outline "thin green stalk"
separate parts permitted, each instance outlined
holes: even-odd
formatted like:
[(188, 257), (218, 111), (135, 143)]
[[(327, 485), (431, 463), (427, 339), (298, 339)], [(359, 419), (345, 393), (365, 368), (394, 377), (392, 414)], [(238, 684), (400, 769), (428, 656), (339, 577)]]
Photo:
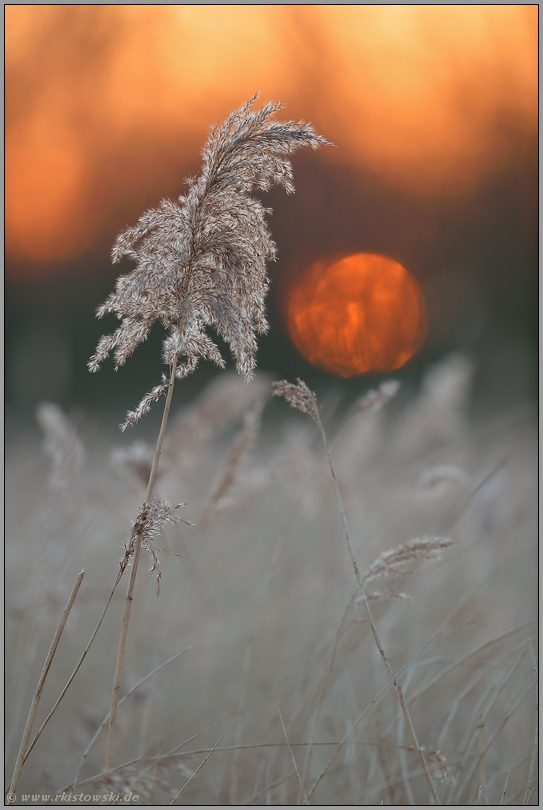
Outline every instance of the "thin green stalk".
[[(143, 537), (141, 531), (136, 539), (131, 572), (123, 613), (111, 701), (110, 716), (106, 749), (105, 770), (107, 774), (111, 769), (114, 743), (122, 673), (128, 628), (135, 584)], [(149, 505), (152, 498), (155, 481), (174, 387), (177, 357), (171, 367), (171, 373), (163, 416), (145, 498), (145, 505)]]

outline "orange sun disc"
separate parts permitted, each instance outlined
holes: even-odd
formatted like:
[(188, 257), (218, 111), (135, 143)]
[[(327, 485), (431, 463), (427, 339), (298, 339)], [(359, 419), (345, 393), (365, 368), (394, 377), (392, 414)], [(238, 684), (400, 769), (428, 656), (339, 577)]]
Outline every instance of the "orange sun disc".
[(421, 289), (413, 277), (397, 262), (382, 256), (371, 254), (356, 254), (334, 262), (320, 261), (310, 266), (291, 294), (288, 306), (288, 325), (291, 337), (298, 350), (314, 365), (328, 372), (345, 377), (351, 377), (369, 372), (383, 372), (400, 368), (418, 351), (425, 337), (427, 326), (426, 310)]

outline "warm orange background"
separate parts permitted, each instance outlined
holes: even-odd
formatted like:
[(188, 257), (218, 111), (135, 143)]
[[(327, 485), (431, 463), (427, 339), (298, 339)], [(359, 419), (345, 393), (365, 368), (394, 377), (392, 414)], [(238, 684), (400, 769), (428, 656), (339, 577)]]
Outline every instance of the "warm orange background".
[(183, 192), (178, 178), (197, 169), (198, 153), (209, 128), (259, 89), (262, 101), (280, 99), (289, 103), (285, 115), (312, 121), (318, 131), (338, 145), (321, 158), (361, 169), (419, 195), (456, 195), (465, 193), (496, 165), (507, 161), (519, 132), (535, 132), (537, 111), (537, 6), (533, 5), (274, 5), (71, 5), (7, 5), (6, 16), (6, 240), (8, 275), (55, 273), (59, 262), (92, 250), (94, 239), (110, 232), (112, 220), (138, 200)]
[[(269, 267), (272, 282), (267, 307), (272, 330), (259, 340), (258, 368), (291, 379), (320, 373), (295, 349), (288, 333), (288, 303), (304, 272), (316, 262), (359, 253), (379, 254), (400, 263), (422, 287), (429, 327), (424, 344), (400, 371), (408, 377), (453, 349), (481, 358), (479, 371), (500, 382), (495, 392), (521, 396), (534, 377), (537, 315), (537, 149), (538, 6), (532, 5), (6, 5), (6, 184), (5, 207), (6, 267), (6, 395), (18, 416), (41, 400), (82, 403), (119, 401), (119, 419), (156, 381), (161, 334), (158, 328), (119, 375), (106, 365), (100, 375), (88, 375), (86, 364), (100, 335), (115, 328), (115, 318), (97, 322), (93, 312), (112, 290), (119, 271), (128, 272), (131, 265), (111, 266), (109, 252), (117, 233), (162, 199), (184, 193), (184, 178), (199, 172), (200, 152), (211, 126), (260, 90), (260, 101), (281, 100), (287, 104), (280, 118), (311, 121), (317, 131), (337, 145), (294, 155), (295, 196), (273, 189), (264, 199), (273, 210), (270, 226), (280, 260)], [(213, 369), (206, 363), (183, 388), (185, 392)]]

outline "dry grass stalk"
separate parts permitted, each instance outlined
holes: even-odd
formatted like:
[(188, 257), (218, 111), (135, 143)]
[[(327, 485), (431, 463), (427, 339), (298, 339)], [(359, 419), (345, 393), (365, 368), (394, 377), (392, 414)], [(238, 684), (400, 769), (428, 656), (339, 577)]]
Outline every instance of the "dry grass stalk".
[[(134, 539), (133, 550), (131, 548), (132, 568), (124, 606), (113, 686), (106, 749), (106, 762), (105, 769), (107, 773), (111, 769), (118, 706), (120, 695), (120, 687), (125, 648), (139, 558), (144, 537), (141, 531), (136, 534)], [(144, 503), (144, 507), (151, 502), (157, 471), (160, 456), (172, 397), (175, 378), (176, 366), (175, 358), (171, 368), (170, 382), (160, 430)], [(120, 576), (123, 572), (122, 563)]]
[[(361, 599), (356, 592), (344, 612), (338, 629), (335, 635), (333, 648), (328, 667), (319, 692), (317, 707), (312, 719), (308, 743), (308, 749), (303, 774), (303, 782), (306, 783), (311, 761), (313, 746), (317, 745), (313, 738), (323, 706), (326, 692), (331, 679), (343, 627), (350, 609), (360, 603)], [(388, 591), (384, 593), (372, 592), (366, 594), (368, 601), (374, 600), (378, 602), (386, 599), (411, 600), (410, 595)], [(312, 787), (309, 796), (311, 794), (341, 748), (346, 742), (349, 735), (363, 719), (367, 711), (365, 710), (342, 740), (328, 764)], [(389, 686), (387, 685), (374, 700), (372, 705), (376, 706), (378, 700)], [(409, 746), (402, 746), (402, 753), (404, 749), (412, 750)], [(354, 619), (355, 622), (361, 622), (363, 619)]]
[[(365, 608), (375, 642), (394, 688), (404, 714), (405, 720), (418, 755), (435, 804), (441, 805), (422, 749), (419, 744), (403, 693), (384, 650), (384, 646), (379, 636), (370, 608), (363, 581), (361, 577), (351, 541), (348, 526), (339, 488), (319, 411), (316, 394), (310, 390), (305, 383), (298, 379), (298, 385), (289, 384), (286, 380), (274, 383), (273, 388), (274, 395), (285, 397), (291, 406), (310, 415), (319, 428), (328, 460), (344, 528), (346, 540), (361, 598)], [(309, 798), (317, 783), (315, 783), (307, 798)]]
[[(489, 717), (492, 709), (510, 682), (515, 672), (519, 667), (528, 652), (523, 644), (524, 649), (514, 663), (497, 682), (490, 683), (487, 689), (482, 695), (476, 708), (475, 716), (479, 718), (479, 711), (483, 705), (485, 710), (481, 712), (481, 720), (484, 724)], [(492, 743), (511, 715), (509, 713), (487, 741), (483, 748), (479, 750), (468, 768), (467, 778), (460, 785), (457, 792), (460, 797), (468, 788), (468, 781), (476, 771), (480, 759), (485, 756)], [(469, 731), (462, 752), (459, 771), (465, 766), (471, 753), (471, 748), (478, 735), (479, 720)], [(521, 703), (517, 703), (515, 711)]]
[(314, 736), (323, 706), (326, 692), (330, 683), (335, 662), (343, 625), (351, 605), (349, 604), (345, 610), (338, 629), (335, 635), (333, 648), (328, 667), (319, 692), (317, 707), (311, 723), (306, 759), (304, 764), (303, 777), (303, 785), (307, 782), (313, 750), (314, 743)]
[(282, 715), (279, 709), (278, 712), (282, 728), (288, 748), (289, 752), (295, 771), (300, 787), (303, 797), (303, 805), (309, 805), (308, 798), (306, 794), (302, 779), (301, 778), (296, 760), (293, 753), (291, 744), (289, 740), (283, 720)]
[(509, 720), (528, 696), (535, 684), (534, 680), (529, 686), (519, 697), (512, 706), (506, 713), (494, 731), (485, 744), (482, 753), (477, 755), (471, 767), (468, 772), (464, 781), (460, 786), (457, 792), (457, 797), (460, 798), (463, 792), (467, 788), (470, 778), (477, 766), (480, 756), (487, 754), (494, 742)]
[[(119, 707), (141, 686), (148, 680), (166, 666), (174, 661), (193, 647), (189, 646), (180, 651), (170, 658), (155, 668), (131, 687), (119, 702)], [(79, 781), (81, 770), (90, 751), (101, 731), (108, 722), (110, 715), (109, 712), (102, 721), (84, 752), (79, 763), (75, 779), (71, 787), (75, 788)]]
[[(458, 778), (467, 764), (468, 768), (467, 779), (465, 774), (463, 779), (456, 791), (457, 796), (461, 796), (468, 788), (468, 783), (475, 773), (482, 757), (486, 754), (486, 746), (478, 747), (476, 755), (472, 748), (479, 745), (478, 734), (478, 725), (487, 721), (493, 706), (509, 682), (527, 653), (525, 648), (503, 677), (491, 681), (487, 688), (482, 694), (475, 708), (474, 715), (478, 721), (468, 728), (457, 766)], [(447, 802), (452, 799), (454, 792), (451, 786), (447, 795)], [(481, 710), (484, 705), (484, 711)]]
[(484, 735), (483, 731), (484, 727), (483, 715), (480, 711), (478, 718), (477, 731), (479, 755), (479, 769), (481, 785), (483, 792), (484, 805), (488, 804), (486, 789), (486, 765), (484, 751)]
[(441, 751), (423, 747), (423, 750), (426, 761), (431, 764), (434, 768), (438, 778), (444, 783), (453, 785), (457, 782), (452, 775), (445, 756)]
[(198, 772), (205, 764), (217, 747), (219, 742), (219, 739), (214, 746), (202, 762), (178, 792), (169, 804), (171, 807), (178, 798)]
[[(315, 714), (312, 721), (308, 747), (308, 752), (304, 769), (304, 782), (306, 781), (311, 759), (314, 731), (323, 706), (324, 696), (330, 679), (336, 656), (341, 630), (347, 614), (347, 609), (344, 614), (337, 632), (327, 674), (323, 681)], [(434, 542), (426, 542), (429, 538), (425, 538), (421, 541), (413, 540), (413, 559), (421, 558), (430, 559), (435, 558), (439, 553), (440, 549), (448, 546), (451, 541), (446, 542), (446, 538), (431, 538)], [(384, 552), (367, 571), (381, 570), (394, 574), (399, 573), (399, 570), (392, 570), (381, 564), (383, 558), (406, 563), (410, 561), (409, 555), (406, 551), (406, 545), (409, 549), (409, 544), (403, 544), (390, 552)], [(365, 594), (367, 601), (379, 602), (389, 599), (396, 599), (402, 601), (410, 601), (412, 597), (405, 593), (393, 591), (370, 591)], [(358, 594), (358, 588), (348, 607), (354, 606), (363, 602), (363, 597)], [(312, 788), (312, 792), (324, 774), (323, 771)], [(338, 749), (326, 767), (327, 769), (340, 749)], [(354, 725), (358, 725), (363, 716), (362, 714)], [(362, 622), (364, 619), (355, 619), (354, 622)], [(449, 784), (454, 784), (453, 777), (449, 780)], [(346, 736), (341, 744), (345, 742)], [(405, 568), (402, 573), (406, 573)]]
[[(409, 771), (405, 748), (404, 747), (404, 739), (405, 723), (401, 706), (398, 706), (396, 721), (396, 726), (397, 742), (399, 746), (398, 753), (398, 758), (400, 763), (401, 781), (405, 794), (404, 802), (412, 806), (416, 804), (411, 783), (411, 776)], [(415, 672), (415, 667), (410, 667), (406, 673), (404, 681), (404, 688), (407, 689)]]
[[(265, 263), (275, 258), (275, 247), (265, 220), (266, 210), (259, 201), (249, 196), (253, 189), (268, 190), (274, 183), (293, 193), (292, 168), (288, 156), (302, 146), (316, 147), (327, 142), (302, 122), (277, 123), (269, 120), (283, 105), (271, 102), (259, 111), (252, 111), (256, 95), (218, 127), (214, 126), (204, 151), (201, 176), (190, 180), (187, 193), (176, 202), (163, 200), (157, 208), (144, 213), (136, 227), (127, 229), (117, 237), (112, 253), (114, 264), (125, 255), (137, 261), (134, 271), (118, 278), (115, 290), (97, 311), (98, 318), (114, 312), (122, 323), (113, 334), (102, 336), (88, 366), (95, 372), (112, 351), (116, 370), (123, 365), (139, 343), (145, 340), (154, 321), (160, 321), (168, 334), (163, 344), (163, 360), (170, 368), (170, 380), (163, 374), (161, 382), (146, 395), (134, 411), (129, 412), (121, 430), (135, 423), (163, 393), (168, 394), (144, 504), (150, 505), (176, 376), (179, 380), (194, 371), (200, 357), (214, 361), (222, 369), (225, 363), (218, 349), (205, 330), (212, 326), (229, 345), (236, 360), (237, 371), (250, 380), (255, 366), (256, 334), (268, 331), (264, 303), (269, 283)], [(132, 569), (125, 602), (114, 678), (106, 754), (106, 772), (111, 769), (120, 684), (132, 599), (143, 536), (140, 531), (135, 538)]]
[[(522, 797), (526, 789), (523, 787), (512, 795), (506, 803), (506, 805), (511, 806), (525, 806), (520, 801), (521, 795)], [(532, 787), (528, 796), (527, 802), (526, 806), (530, 806), (533, 797), (535, 793), (535, 787)]]
[(284, 381), (274, 382), (273, 387), (273, 394), (277, 396), (283, 396), (292, 407), (309, 415), (318, 426), (327, 456), (342, 519), (347, 544), (351, 560), (359, 587), (361, 584), (360, 575), (351, 541), (342, 500), (324, 430), (320, 416), (316, 394), (309, 389), (305, 383), (298, 378), (298, 384), (294, 385)]
[(27, 749), (33, 725), (47, 677), (63, 631), (70, 612), (78, 592), (84, 576), (83, 570), (77, 578), (54, 635), (37, 684), (27, 719), (8, 792), (14, 796), (9, 798), (8, 804), (12, 805), (15, 801), (15, 796)]
[(507, 774), (506, 780), (505, 783), (501, 796), (499, 805), (502, 806), (504, 803), (505, 798), (512, 770), (509, 770)]
[[(376, 706), (391, 684), (387, 682), (378, 693), (360, 714), (352, 726), (339, 743), (335, 750), (314, 781), (307, 793), (309, 799), (310, 798), (344, 746), (348, 738)], [(536, 621), (534, 620), (516, 626), (496, 636), (478, 647), (446, 669), (447, 673), (474, 657), (484, 650), (502, 641), (515, 633), (524, 630)], [(422, 651), (427, 651), (430, 646), (438, 640), (443, 632), (443, 628), (432, 640), (425, 645), (420, 652), (413, 655), (399, 671), (398, 675), (403, 675), (419, 656)], [(420, 697), (429, 687), (442, 677), (442, 673), (431, 680), (417, 691), (416, 696)], [(450, 804), (447, 799), (444, 804)]]
[(500, 642), (516, 632), (523, 630), (531, 626), (535, 620), (532, 620), (516, 626), (499, 634), (488, 641), (478, 646), (465, 655), (455, 661), (436, 675), (432, 677), (423, 685), (413, 692), (410, 698), (412, 702), (419, 698), (432, 686), (448, 674), (462, 665), (471, 658), (476, 656), (489, 647)]
[(94, 640), (101, 626), (122, 576), (123, 572), (121, 568), (118, 573), (114, 584), (101, 615), (97, 624), (76, 666), (52, 708), (40, 727), (33, 740), (26, 752), (25, 757), (25, 762), (36, 743), (63, 699), (83, 663)]

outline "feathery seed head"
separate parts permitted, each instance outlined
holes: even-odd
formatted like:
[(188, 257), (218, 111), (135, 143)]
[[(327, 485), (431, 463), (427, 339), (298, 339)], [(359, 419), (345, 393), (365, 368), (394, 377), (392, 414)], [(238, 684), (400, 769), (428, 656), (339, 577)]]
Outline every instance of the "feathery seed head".
[[(256, 94), (219, 127), (214, 126), (203, 152), (203, 164), (200, 176), (190, 180), (187, 193), (176, 201), (162, 200), (158, 207), (143, 214), (136, 226), (125, 230), (116, 239), (112, 253), (114, 264), (127, 255), (137, 263), (132, 272), (118, 278), (115, 290), (97, 311), (97, 317), (114, 312), (121, 322), (116, 331), (101, 338), (88, 367), (96, 372), (111, 351), (114, 356), (115, 368), (122, 366), (139, 343), (145, 340), (154, 321), (159, 320), (168, 332), (163, 349), (163, 361), (170, 365), (181, 356), (186, 360), (178, 365), (176, 376), (181, 378), (194, 371), (201, 356), (224, 368), (224, 361), (216, 345), (205, 331), (208, 326), (213, 327), (231, 347), (239, 374), (250, 380), (255, 364), (256, 334), (268, 331), (264, 303), (269, 283), (265, 262), (275, 259), (276, 249), (265, 220), (267, 209), (249, 194), (254, 189), (266, 191), (274, 184), (282, 186), (289, 193), (294, 191), (289, 155), (302, 146), (316, 147), (329, 143), (303, 122), (274, 122), (269, 119), (284, 105), (270, 102), (260, 110), (253, 111)], [(163, 391), (164, 386), (158, 386), (129, 417), (128, 424), (140, 417)]]
[(425, 559), (430, 560), (439, 558), (442, 551), (454, 544), (450, 538), (427, 536), (421, 538), (415, 538), (392, 549), (383, 552), (367, 570), (362, 577), (363, 584), (369, 583), (377, 578), (411, 574), (414, 561)]
[(292, 407), (310, 415), (316, 423), (320, 426), (320, 419), (316, 394), (310, 390), (306, 384), (299, 378), (297, 378), (297, 385), (289, 383), (285, 380), (273, 383), (273, 395), (278, 396), (283, 396)]
[(164, 525), (168, 522), (174, 524), (181, 522), (193, 526), (189, 521), (185, 521), (175, 514), (177, 509), (182, 508), (187, 505), (183, 503), (174, 506), (161, 499), (155, 499), (149, 504), (145, 503), (141, 506), (131, 532), (130, 538), (125, 545), (125, 553), (120, 565), (121, 572), (125, 571), (130, 561), (134, 555), (138, 536), (141, 536), (141, 546), (150, 553), (153, 562), (150, 574), (156, 573), (157, 592), (159, 596), (161, 575), (160, 563), (153, 545), (154, 538), (161, 534)]

